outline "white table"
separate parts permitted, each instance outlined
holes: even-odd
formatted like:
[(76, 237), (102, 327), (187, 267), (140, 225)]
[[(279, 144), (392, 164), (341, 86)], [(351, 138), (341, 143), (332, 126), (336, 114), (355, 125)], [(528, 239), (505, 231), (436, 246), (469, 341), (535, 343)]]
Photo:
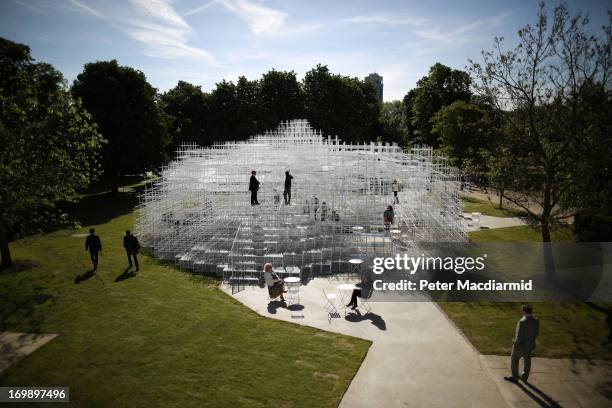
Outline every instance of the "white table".
[(287, 277), (283, 279), (284, 282), (288, 284), (295, 284), (300, 283), (300, 278), (298, 277)]

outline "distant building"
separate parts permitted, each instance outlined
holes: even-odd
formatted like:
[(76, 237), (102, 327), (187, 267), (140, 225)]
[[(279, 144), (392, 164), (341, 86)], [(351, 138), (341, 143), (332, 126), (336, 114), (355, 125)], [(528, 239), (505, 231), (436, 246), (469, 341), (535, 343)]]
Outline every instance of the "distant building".
[(372, 73), (365, 78), (365, 80), (369, 81), (374, 87), (376, 91), (378, 101), (382, 103), (383, 99), (383, 77), (380, 75), (376, 73)]

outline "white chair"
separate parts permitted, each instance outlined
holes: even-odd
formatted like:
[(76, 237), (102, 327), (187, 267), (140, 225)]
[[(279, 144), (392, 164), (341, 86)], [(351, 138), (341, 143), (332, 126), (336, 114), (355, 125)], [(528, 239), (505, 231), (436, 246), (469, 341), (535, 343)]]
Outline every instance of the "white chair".
[(299, 294), (300, 290), (300, 282), (296, 282), (298, 283), (286, 283), (287, 297), (287, 304), (288, 306), (301, 303), (300, 302), (300, 298)]
[(330, 324), (331, 322), (332, 317), (339, 317), (340, 315), (337, 309), (335, 304), (337, 296), (336, 294), (332, 293), (330, 294), (326, 293), (325, 289), (323, 289), (323, 293), (326, 300), (325, 307), (325, 309), (328, 315), (328, 320)]

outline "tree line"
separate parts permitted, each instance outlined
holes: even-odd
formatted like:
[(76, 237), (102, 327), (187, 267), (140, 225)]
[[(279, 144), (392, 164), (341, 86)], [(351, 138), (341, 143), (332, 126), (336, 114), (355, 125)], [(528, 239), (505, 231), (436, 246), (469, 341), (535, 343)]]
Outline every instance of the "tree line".
[(505, 199), (524, 209), (541, 228), (543, 241), (550, 241), (550, 228), (564, 217), (575, 216), (580, 239), (593, 240), (611, 239), (612, 229), (612, 161), (610, 70), (610, 23), (603, 27), (603, 35), (588, 33), (588, 16), (570, 14), (562, 2), (549, 17), (543, 4), (534, 23), (518, 30), (518, 46), (505, 51), (503, 39), (497, 37), (492, 51), (483, 51), (480, 61), (469, 61), (467, 70), (452, 69), (438, 62), (401, 101), (378, 103), (373, 85), (361, 79), (331, 73), (326, 65), (317, 65), (299, 81), (295, 73), (271, 70), (256, 80), (221, 81), (211, 92), (205, 92), (198, 86), (181, 81), (172, 89), (160, 95), (139, 70), (120, 65), (116, 60), (87, 63), (70, 87), (52, 65), (34, 61), (27, 46), (0, 38), (0, 248), (3, 268), (11, 263), (7, 237), (18, 231), (28, 231), (66, 218), (57, 212), (57, 204), (100, 178), (108, 180), (116, 191), (122, 176), (157, 169), (182, 142), (193, 142), (204, 146), (227, 140), (240, 140), (273, 128), (283, 120), (307, 118), (313, 127), (352, 143), (373, 140), (399, 143), (405, 147), (426, 143), (449, 157), (450, 163), (479, 183), (495, 187)]

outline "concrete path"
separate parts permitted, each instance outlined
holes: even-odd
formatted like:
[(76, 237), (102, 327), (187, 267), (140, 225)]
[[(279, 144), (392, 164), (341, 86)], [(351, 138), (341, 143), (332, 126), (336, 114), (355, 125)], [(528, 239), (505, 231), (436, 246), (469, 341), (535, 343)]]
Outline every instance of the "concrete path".
[(6, 332), (0, 332), (0, 374), (20, 359), (46, 344), (57, 336), (57, 334), (42, 334), (28, 333)]
[(527, 223), (526, 219), (517, 217), (497, 217), (484, 215), (480, 215), (480, 221), (476, 224), (472, 219), (472, 213), (464, 213), (463, 215), (464, 225), (467, 232), (491, 229), (526, 225)]
[(481, 355), (483, 365), (487, 367), (504, 398), (511, 407), (521, 408), (526, 407), (603, 408), (612, 407), (612, 362), (601, 361), (593, 362), (582, 360), (533, 358), (530, 380), (527, 384), (521, 382), (517, 385), (509, 383), (503, 379), (503, 375), (509, 375), (509, 357)]
[(345, 317), (343, 308), (338, 307), (339, 317), (329, 320), (324, 308), (323, 288), (329, 293), (336, 293), (339, 281), (317, 278), (300, 289), (300, 306), (287, 309), (279, 302), (269, 302), (266, 288), (249, 287), (233, 296), (261, 315), (371, 340), (373, 343), (364, 361), (341, 402), (341, 407), (465, 407), (502, 408), (507, 406), (495, 383), (482, 363), (480, 356), (433, 302), (372, 302), (372, 313), (362, 316), (352, 312)]

